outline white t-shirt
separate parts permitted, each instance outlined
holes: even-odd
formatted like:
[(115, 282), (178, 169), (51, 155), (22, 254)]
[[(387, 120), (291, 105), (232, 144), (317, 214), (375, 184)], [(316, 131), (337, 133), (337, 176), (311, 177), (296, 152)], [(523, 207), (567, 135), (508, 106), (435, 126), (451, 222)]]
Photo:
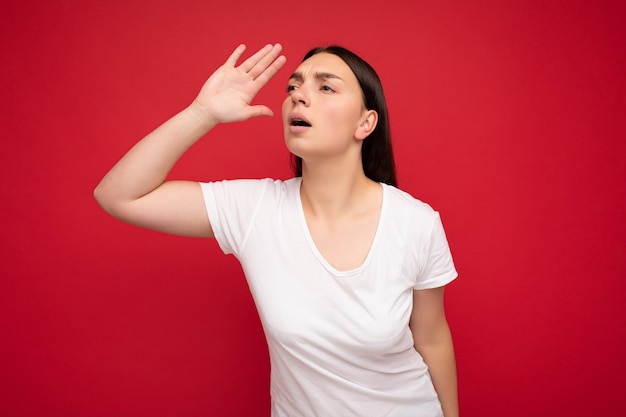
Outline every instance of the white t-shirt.
[(208, 213), (217, 241), (224, 253), (235, 255), (241, 263), (262, 322), (269, 348), (271, 364), (272, 417), (336, 417), (353, 416), (392, 417), (441, 416), (441, 408), (424, 362), (413, 346), (412, 334), (408, 325), (412, 307), (413, 290), (441, 287), (457, 276), (439, 215), (430, 206), (391, 186), (383, 184), (383, 199), (379, 223), (369, 254), (361, 266), (351, 271), (337, 271), (323, 257), (317, 249), (307, 227), (300, 199), (301, 177), (288, 180), (237, 180), (201, 184)]

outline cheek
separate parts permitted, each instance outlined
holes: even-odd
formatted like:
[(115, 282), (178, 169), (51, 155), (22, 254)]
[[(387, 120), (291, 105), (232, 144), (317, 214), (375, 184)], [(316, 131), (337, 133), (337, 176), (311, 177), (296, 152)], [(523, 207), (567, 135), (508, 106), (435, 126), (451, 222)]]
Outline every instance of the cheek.
[(352, 131), (357, 127), (360, 114), (360, 106), (353, 105), (353, 103), (349, 102), (339, 103), (335, 102), (325, 106), (324, 113), (325, 117), (332, 125), (345, 131), (346, 130)]
[(290, 97), (288, 97), (283, 101), (281, 109), (283, 122), (285, 122), (287, 119), (290, 108), (290, 104), (291, 100)]

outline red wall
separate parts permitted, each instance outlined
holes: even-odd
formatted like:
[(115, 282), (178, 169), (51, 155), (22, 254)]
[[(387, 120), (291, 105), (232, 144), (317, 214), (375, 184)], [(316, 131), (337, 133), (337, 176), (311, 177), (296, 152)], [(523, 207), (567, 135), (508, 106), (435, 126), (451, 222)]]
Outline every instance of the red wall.
[[(0, 125), (2, 130), (0, 160), (0, 414), (8, 416), (269, 416), (268, 355), (251, 298), (236, 260), (222, 255), (215, 242), (166, 236), (124, 225), (103, 214), (91, 196), (93, 188), (108, 169), (137, 140), (188, 103), (206, 78), (240, 41), (256, 48), (267, 42), (282, 41), (289, 63), (257, 99), (278, 110), (287, 77), (310, 46), (337, 42), (357, 51), (378, 69), (388, 96), (401, 187), (436, 207), (442, 214), (460, 276), (446, 294), (457, 349), (461, 407), (463, 416), (594, 416), (619, 414), (623, 409), (626, 267), (625, 179), (626, 175), (625, 9), (622, 1), (452, 1), (378, 2), (317, 0), (313, 2), (207, 1), (4, 1), (0, 7)], [(172, 176), (203, 180), (240, 177), (290, 176), (279, 117), (220, 127), (184, 157)]]

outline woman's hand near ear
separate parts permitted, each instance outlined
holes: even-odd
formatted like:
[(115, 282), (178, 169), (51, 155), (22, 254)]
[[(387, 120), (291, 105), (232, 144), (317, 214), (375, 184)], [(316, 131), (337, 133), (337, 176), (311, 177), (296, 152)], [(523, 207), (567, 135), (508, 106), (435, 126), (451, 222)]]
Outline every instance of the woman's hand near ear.
[(246, 49), (242, 44), (233, 52), (224, 65), (211, 75), (192, 104), (166, 122), (135, 145), (106, 175), (95, 189), (94, 196), (103, 209), (114, 217), (134, 225), (177, 235), (205, 237), (213, 236), (199, 183), (190, 181), (165, 181), (168, 174), (180, 157), (197, 141), (219, 123), (242, 121), (257, 116), (272, 115), (272, 111), (266, 106), (250, 104), (254, 97), (285, 63), (285, 58), (279, 54), (283, 48), (278, 44), (265, 46), (237, 67), (236, 63)]

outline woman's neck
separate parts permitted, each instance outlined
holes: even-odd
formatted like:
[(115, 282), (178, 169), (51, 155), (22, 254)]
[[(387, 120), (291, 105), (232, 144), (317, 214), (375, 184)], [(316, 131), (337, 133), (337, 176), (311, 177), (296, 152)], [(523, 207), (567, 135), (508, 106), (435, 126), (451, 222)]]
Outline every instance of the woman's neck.
[(314, 216), (336, 219), (346, 215), (351, 215), (366, 208), (372, 200), (377, 200), (380, 190), (380, 185), (365, 176), (360, 162), (355, 165), (333, 163), (307, 164), (303, 162), (302, 171), (302, 183), (300, 191), (301, 200), (305, 211)]

